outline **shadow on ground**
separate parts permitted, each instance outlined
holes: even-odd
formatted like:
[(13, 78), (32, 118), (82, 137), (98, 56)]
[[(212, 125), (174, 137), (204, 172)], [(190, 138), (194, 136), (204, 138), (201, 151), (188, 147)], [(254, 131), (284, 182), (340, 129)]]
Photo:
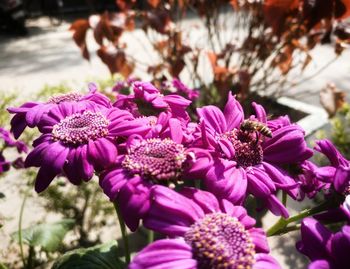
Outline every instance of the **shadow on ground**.
[(275, 239), (274, 246), (271, 248), (275, 255), (277, 254), (282, 257), (283, 257), (285, 266), (286, 265), (288, 265), (288, 268), (299, 269), (306, 269), (309, 262), (307, 258), (305, 256), (298, 252), (295, 246), (296, 242), (300, 241), (300, 237), (299, 232), (294, 232), (281, 236), (280, 235), (276, 241)]

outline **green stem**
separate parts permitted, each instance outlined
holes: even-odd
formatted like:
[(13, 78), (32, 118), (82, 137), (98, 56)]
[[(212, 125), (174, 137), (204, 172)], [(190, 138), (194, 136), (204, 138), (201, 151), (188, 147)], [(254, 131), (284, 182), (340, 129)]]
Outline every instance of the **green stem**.
[(287, 233), (293, 231), (299, 230), (301, 226), (300, 224), (296, 224), (296, 225), (289, 226), (284, 228), (284, 229), (279, 230), (277, 234), (273, 234), (276, 235), (282, 235)]
[(121, 215), (120, 211), (115, 202), (114, 204), (115, 208), (118, 218), (121, 232), (124, 245), (125, 256), (125, 260), (128, 265), (130, 262), (130, 252), (128, 238), (126, 230), (126, 226), (122, 216)]
[(201, 189), (201, 181), (200, 180), (195, 180), (194, 182), (196, 190), (197, 189)]
[(284, 190), (282, 193), (282, 203), (285, 207), (287, 204), (287, 194)]
[(22, 222), (24, 209), (27, 197), (28, 197), (28, 193), (25, 193), (20, 210), (19, 220), (18, 227), (18, 235), (20, 251), (21, 258), (23, 263), (23, 267), (26, 268), (26, 263), (24, 255), (23, 247), (22, 236)]
[(149, 244), (153, 242), (154, 240), (154, 231), (150, 230), (148, 230), (148, 242)]
[(327, 201), (313, 208), (304, 210), (297, 214), (287, 219), (280, 218), (274, 225), (267, 230), (267, 236), (271, 236), (279, 234), (280, 232), (285, 230), (289, 228), (288, 224), (298, 221), (306, 217), (314, 215), (319, 213), (325, 210), (329, 207), (329, 202)]
[(282, 218), (280, 218), (275, 224), (268, 229), (266, 233), (267, 233), (267, 236), (272, 236), (277, 234), (278, 232), (279, 231), (285, 227), (286, 227), (288, 223), (287, 223), (286, 219)]

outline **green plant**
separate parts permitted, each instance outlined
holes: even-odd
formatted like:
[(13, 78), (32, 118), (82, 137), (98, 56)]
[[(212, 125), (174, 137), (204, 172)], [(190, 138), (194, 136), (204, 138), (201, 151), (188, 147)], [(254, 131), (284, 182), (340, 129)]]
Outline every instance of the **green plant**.
[(63, 178), (43, 193), (43, 197), (45, 198), (45, 207), (48, 211), (52, 211), (60, 214), (65, 218), (72, 218), (76, 220), (75, 224), (75, 228), (78, 234), (76, 242), (76, 246), (88, 247), (100, 242), (100, 238), (93, 239), (89, 238), (89, 232), (93, 230), (95, 231), (102, 227), (105, 223), (106, 217), (114, 213), (114, 207), (103, 195), (100, 191), (100, 188), (96, 182), (92, 180), (89, 183), (83, 184), (78, 187), (72, 187), (71, 185), (67, 185)]
[(346, 158), (350, 158), (350, 103), (344, 103), (341, 107), (330, 120), (330, 128), (326, 130), (324, 129), (319, 131), (315, 136), (319, 139), (329, 138), (336, 145), (339, 150)]

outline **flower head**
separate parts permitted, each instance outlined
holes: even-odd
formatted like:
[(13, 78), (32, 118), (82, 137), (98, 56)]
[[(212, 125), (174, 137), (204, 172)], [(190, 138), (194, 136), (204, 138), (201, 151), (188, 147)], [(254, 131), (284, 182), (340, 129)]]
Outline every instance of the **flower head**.
[(315, 149), (320, 152), (324, 154), (330, 161), (330, 165), (323, 168), (334, 171), (330, 176), (325, 179), (326, 182), (331, 182), (334, 188), (338, 193), (343, 194), (348, 194), (350, 191), (350, 163), (336, 148), (330, 140), (324, 139), (326, 140), (321, 140), (317, 141)]
[(50, 110), (47, 114), (44, 115), (38, 126), (43, 133), (33, 144), (35, 148), (30, 152), (25, 161), (26, 167), (33, 166), (40, 167), (35, 184), (36, 191), (40, 192), (46, 189), (55, 176), (63, 173), (74, 184), (79, 184), (83, 180), (89, 180), (93, 175), (94, 169), (99, 171), (112, 165), (116, 159), (118, 154), (115, 138), (127, 136), (130, 132), (141, 133), (149, 132), (147, 128), (133, 121), (134, 119), (130, 113), (116, 108), (109, 109), (97, 105), (94, 107), (89, 104), (85, 106), (69, 102), (63, 102)]
[[(267, 254), (269, 250), (264, 232), (258, 228), (254, 228), (255, 221), (247, 215), (243, 207), (234, 205), (226, 200), (218, 200), (210, 193), (186, 187), (181, 194), (161, 186), (155, 186), (152, 190), (152, 202), (150, 210), (144, 220), (144, 225), (149, 228), (162, 233), (171, 237), (179, 237), (175, 239), (167, 239), (158, 241), (148, 246), (137, 255), (131, 263), (130, 268), (151, 268), (155, 266), (166, 268), (214, 268), (258, 268), (264, 264), (270, 268), (279, 268), (277, 262)], [(149, 259), (154, 255), (156, 250), (160, 251), (158, 255), (162, 252), (157, 260)], [(166, 254), (161, 249), (167, 249)]]
[(248, 192), (264, 200), (271, 211), (275, 214), (287, 217), (288, 213), (285, 208), (278, 200), (275, 195), (276, 189), (284, 189), (291, 197), (296, 198), (298, 184), (281, 167), (286, 164), (302, 162), (312, 156), (312, 151), (308, 149), (304, 137), (304, 131), (298, 126), (290, 123), (289, 119), (284, 117), (273, 121), (268, 121), (263, 106), (253, 103), (256, 116), (252, 116), (245, 120), (241, 106), (230, 93), (228, 101), (223, 112), (215, 106), (206, 106), (197, 110), (200, 120), (200, 131), (197, 135), (197, 142), (203, 147), (211, 151), (214, 158), (214, 164), (206, 176), (206, 188), (220, 197), (225, 198), (235, 203), (242, 203)]
[(23, 142), (14, 140), (10, 132), (5, 129), (1, 127), (0, 128), (0, 138), (3, 142), (5, 147), (14, 147), (17, 149), (18, 153), (27, 152), (28, 148), (26, 144)]
[(129, 95), (118, 95), (118, 98), (114, 105), (116, 107), (130, 111), (135, 117), (144, 116), (157, 115), (162, 112), (170, 113), (172, 117), (181, 119), (187, 122), (189, 121), (189, 116), (187, 112), (186, 113), (186, 109), (190, 104), (192, 102), (186, 99), (181, 96), (175, 94), (165, 95), (161, 94), (159, 90), (155, 86), (148, 82), (143, 82), (137, 81), (133, 83), (133, 89), (134, 93)]
[(0, 127), (0, 148), (1, 146), (0, 155), (0, 174), (9, 170), (12, 164), (12, 166), (17, 169), (22, 168), (24, 167), (20, 165), (23, 161), (21, 156), (17, 157), (17, 159), (13, 161), (7, 161), (4, 155), (4, 151), (8, 148), (14, 147), (16, 148), (18, 153), (27, 152), (28, 149), (26, 144), (23, 142), (14, 140), (11, 133), (4, 128)]
[(334, 168), (329, 166), (325, 167), (319, 167), (310, 161), (304, 161), (300, 166), (302, 173), (298, 175), (297, 180), (300, 184), (300, 195), (299, 199), (302, 200), (306, 194), (309, 198), (313, 198), (320, 190), (325, 190), (329, 189), (331, 180), (334, 174), (335, 170)]
[(111, 200), (117, 202), (125, 219), (126, 223), (131, 230), (135, 230), (138, 226), (139, 221), (148, 211), (150, 199), (150, 191), (151, 187), (158, 184), (171, 187), (181, 184), (185, 180), (200, 179), (205, 173), (208, 165), (211, 161), (210, 155), (201, 149), (189, 148), (174, 137), (156, 138), (152, 138), (144, 139), (139, 136), (131, 136), (127, 143), (127, 153), (119, 157), (114, 166), (101, 175), (100, 180), (100, 184), (104, 191)]
[(193, 101), (197, 100), (199, 97), (199, 90), (197, 89), (191, 89), (178, 79), (175, 78), (171, 81), (166, 81), (162, 82), (162, 92), (169, 92), (174, 94), (175, 93), (185, 97), (185, 98), (190, 100)]
[(302, 221), (301, 232), (301, 240), (297, 244), (297, 249), (311, 260), (311, 263), (308, 268), (311, 269), (321, 268), (334, 269), (345, 269), (349, 267), (350, 257), (349, 258), (350, 242), (350, 226), (347, 225), (343, 226), (342, 230), (336, 233), (333, 233), (316, 220), (311, 218), (307, 218)]
[(11, 130), (14, 134), (15, 138), (19, 137), (27, 126), (31, 128), (38, 126), (44, 115), (48, 113), (51, 109), (62, 103), (67, 102), (71, 102), (77, 105), (82, 104), (82, 107), (89, 106), (93, 106), (100, 105), (104, 107), (111, 107), (109, 99), (105, 96), (97, 91), (96, 85), (90, 82), (89, 87), (89, 93), (84, 95), (80, 93), (76, 92), (72, 92), (64, 94), (57, 95), (50, 98), (45, 102), (28, 102), (24, 104), (17, 108), (12, 107), (8, 108), (8, 111), (13, 114), (15, 114), (11, 121)]

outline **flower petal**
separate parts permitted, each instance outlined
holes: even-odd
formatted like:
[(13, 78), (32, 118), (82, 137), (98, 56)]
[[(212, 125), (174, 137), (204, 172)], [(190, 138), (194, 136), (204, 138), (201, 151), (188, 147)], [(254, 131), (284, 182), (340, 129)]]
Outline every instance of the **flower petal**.
[(298, 194), (298, 185), (295, 180), (291, 177), (284, 171), (281, 169), (266, 162), (262, 162), (262, 163), (264, 170), (272, 180), (276, 183), (278, 183), (274, 185), (279, 187), (277, 188), (284, 190), (294, 199), (296, 199)]
[(226, 199), (230, 201), (235, 204), (240, 204), (243, 200), (246, 195), (247, 187), (247, 181), (246, 174), (243, 170), (235, 168), (235, 162), (219, 159), (221, 160), (216, 160), (214, 165), (208, 172), (205, 179), (205, 183), (206, 189), (214, 194), (221, 199)]
[(253, 269), (281, 269), (280, 265), (278, 263), (272, 256), (266, 254), (260, 253), (262, 254), (256, 254), (255, 256), (256, 262), (253, 266)]
[(90, 140), (88, 144), (88, 159), (93, 163), (96, 170), (102, 170), (113, 164), (116, 159), (118, 154), (116, 146), (108, 139), (104, 138), (100, 138), (94, 141)]
[(46, 149), (42, 153), (42, 160), (41, 167), (38, 173), (35, 185), (35, 189), (37, 192), (41, 192), (46, 189), (53, 179), (57, 174), (61, 173), (64, 164), (67, 158), (69, 152), (69, 148), (64, 146), (59, 142), (55, 142), (46, 147)]
[(252, 167), (251, 171), (247, 172), (248, 186), (248, 191), (255, 196), (261, 198), (268, 197), (272, 192), (273, 194), (276, 190), (275, 185), (274, 185), (272, 180), (271, 179), (263, 170), (256, 167)]
[(249, 229), (250, 236), (252, 237), (253, 243), (254, 243), (256, 252), (261, 253), (269, 253), (270, 251), (267, 240), (266, 235), (263, 229), (259, 228), (253, 228)]
[(175, 269), (197, 269), (197, 262), (192, 257), (192, 251), (190, 246), (185, 243), (183, 239), (162, 239), (164, 240), (159, 240), (149, 245), (137, 254), (129, 265), (128, 269), (164, 269), (168, 268)]
[(214, 195), (212, 193), (193, 188), (183, 188), (180, 193), (186, 197), (192, 200), (203, 209), (203, 210), (206, 214), (215, 212), (220, 211), (220, 209), (218, 201)]
[(302, 241), (297, 242), (297, 249), (302, 253), (307, 256), (312, 260), (323, 259), (330, 256), (331, 248), (330, 244), (333, 235), (330, 231), (313, 218), (306, 218), (302, 221), (301, 230), (301, 235)]
[(336, 265), (340, 268), (345, 268), (349, 266), (350, 260), (349, 252), (350, 248), (350, 226), (343, 226), (342, 230), (336, 233), (333, 238), (331, 243), (332, 253), (335, 259)]
[(267, 123), (267, 118), (265, 109), (261, 105), (254, 102), (253, 101), (252, 105), (255, 110), (256, 117), (259, 121), (263, 123)]
[(348, 163), (345, 159), (339, 152), (330, 140), (326, 139), (317, 141), (316, 142), (315, 150), (320, 152), (324, 154), (329, 160), (331, 163), (331, 165), (336, 167), (342, 164), (344, 165)]
[(273, 214), (277, 216), (281, 216), (285, 218), (288, 218), (289, 216), (288, 210), (286, 208), (278, 199), (275, 195), (271, 195), (266, 199), (267, 207)]
[(111, 201), (114, 201), (119, 193), (121, 189), (127, 182), (129, 178), (124, 173), (122, 168), (115, 168), (100, 175), (99, 183), (105, 194), (109, 197)]
[(124, 220), (129, 229), (134, 232), (138, 228), (140, 220), (146, 215), (149, 210), (150, 206), (150, 184), (138, 177), (133, 177), (135, 178), (130, 179), (123, 185), (117, 198), (117, 203), (119, 207)]
[(235, 217), (244, 225), (246, 229), (249, 229), (253, 227), (256, 223), (255, 219), (246, 214), (248, 213), (247, 212), (245, 208), (241, 206), (235, 206), (230, 202), (227, 200), (224, 199), (220, 201), (222, 211), (226, 213), (231, 216)]
[(144, 219), (144, 225), (148, 228), (165, 234), (171, 236), (182, 236), (187, 229), (198, 219), (203, 217), (205, 213), (204, 213), (203, 209), (192, 200), (166, 187), (157, 185), (152, 188), (151, 195), (151, 207), (148, 214)]
[(309, 264), (308, 269), (331, 269), (334, 267), (326, 260), (317, 260)]
[(223, 113), (227, 123), (227, 126), (225, 130), (231, 130), (238, 127), (243, 121), (244, 119), (244, 114), (243, 109), (239, 102), (234, 97), (231, 92), (229, 92), (228, 99)]
[(349, 186), (350, 178), (350, 165), (349, 167), (339, 166), (336, 170), (334, 177), (334, 186), (336, 190), (340, 193), (343, 193), (346, 188), (347, 187)]
[(223, 113), (222, 113), (220, 109), (215, 106), (206, 106), (202, 108), (198, 108), (197, 111), (199, 118), (203, 118), (205, 120), (207, 128), (208, 128), (220, 134), (226, 132), (227, 129), (226, 120)]
[(270, 162), (278, 164), (287, 164), (300, 162), (310, 158), (313, 154), (312, 150), (307, 147), (302, 129), (296, 125), (292, 125), (283, 127), (273, 132), (273, 137), (265, 140), (263, 144), (264, 156), (264, 161)]

